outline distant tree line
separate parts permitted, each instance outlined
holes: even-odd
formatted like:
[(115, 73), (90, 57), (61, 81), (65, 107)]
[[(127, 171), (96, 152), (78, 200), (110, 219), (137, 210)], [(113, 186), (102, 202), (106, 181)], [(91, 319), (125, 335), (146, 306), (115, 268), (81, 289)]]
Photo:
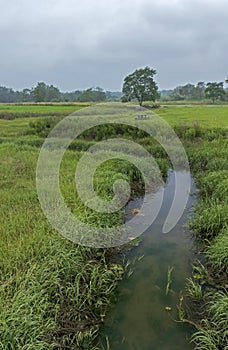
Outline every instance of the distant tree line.
[(0, 103), (9, 103), (32, 102), (86, 102), (93, 101), (91, 102), (112, 101), (119, 100), (122, 96), (121, 92), (117, 92), (105, 91), (100, 87), (90, 88), (86, 90), (82, 91), (78, 90), (71, 92), (62, 92), (56, 87), (52, 85), (48, 85), (43, 82), (38, 82), (36, 86), (30, 89), (26, 88), (20, 91), (16, 91), (11, 88), (0, 86)]
[[(150, 101), (154, 102), (159, 99), (166, 101), (198, 100), (201, 101), (206, 99), (210, 99), (214, 103), (217, 101), (228, 101), (228, 89), (224, 89), (224, 82), (211, 82), (206, 83), (202, 81), (199, 82), (195, 85), (189, 83), (183, 86), (179, 86), (172, 90), (164, 90), (159, 93), (157, 84), (154, 79), (157, 71), (147, 66), (146, 67), (138, 69), (124, 78), (122, 90), (123, 95), (121, 100), (124, 102), (128, 102), (134, 100), (139, 102), (141, 107), (144, 101)], [(224, 81), (228, 84), (228, 78)]]
[[(191, 84), (187, 84), (183, 86), (179, 86), (172, 90), (164, 90), (160, 92), (161, 100), (166, 101), (174, 101), (191, 100), (195, 100), (202, 101), (208, 99), (214, 103), (217, 101), (228, 101), (228, 90), (224, 88), (224, 82), (210, 82), (206, 83), (201, 81), (195, 85)], [(227, 79), (225, 82), (228, 83)]]
[[(224, 87), (224, 82), (210, 82), (206, 83), (201, 81), (194, 85), (190, 83), (182, 86), (179, 86), (172, 90), (165, 90), (159, 91), (156, 83), (154, 82), (153, 77), (156, 73), (156, 71), (146, 66), (145, 68), (137, 70), (125, 78), (122, 92), (104, 91), (101, 87), (90, 88), (83, 91), (77, 90), (70, 92), (61, 92), (58, 87), (52, 85), (48, 85), (43, 82), (38, 82), (34, 88), (26, 88), (20, 91), (16, 91), (11, 88), (0, 86), (0, 103), (43, 102), (92, 102), (113, 101), (117, 101), (121, 100), (125, 102), (132, 100), (137, 100), (141, 105), (143, 101), (148, 100), (174, 101), (195, 100), (199, 101), (210, 100), (214, 103), (218, 101), (228, 101), (228, 89)], [(224, 81), (228, 84), (228, 78)]]

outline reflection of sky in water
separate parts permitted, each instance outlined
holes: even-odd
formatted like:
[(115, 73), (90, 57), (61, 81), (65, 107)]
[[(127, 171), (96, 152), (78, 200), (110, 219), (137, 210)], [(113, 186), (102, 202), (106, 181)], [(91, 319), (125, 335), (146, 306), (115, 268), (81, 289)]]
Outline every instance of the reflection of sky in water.
[[(188, 343), (187, 337), (190, 337), (191, 327), (173, 322), (165, 309), (166, 305), (172, 307), (171, 316), (178, 320), (177, 307), (180, 290), (184, 288), (185, 278), (190, 275), (190, 271), (192, 257), (192, 243), (190, 235), (182, 225), (187, 222), (189, 210), (194, 201), (194, 197), (190, 197), (187, 209), (176, 227), (169, 234), (162, 234), (161, 231), (163, 224), (172, 203), (174, 178), (174, 173), (170, 173), (164, 193), (164, 197), (162, 207), (156, 220), (143, 236), (142, 243), (130, 253), (132, 257), (137, 256), (144, 255), (144, 258), (136, 264), (133, 275), (128, 279), (123, 280), (119, 287), (119, 296), (117, 304), (115, 305), (106, 319), (106, 323), (102, 328), (102, 334), (107, 334), (109, 338), (110, 344), (112, 350), (188, 350), (193, 348)], [(167, 279), (167, 270), (169, 266), (173, 266), (171, 290), (167, 297), (165, 291)], [(128, 216), (132, 216), (131, 209), (140, 207), (141, 200), (138, 199), (129, 203)], [(154, 206), (162, 193), (161, 189), (154, 196)], [(184, 172), (180, 172), (178, 175), (184, 185)], [(147, 219), (147, 213), (143, 213)]]

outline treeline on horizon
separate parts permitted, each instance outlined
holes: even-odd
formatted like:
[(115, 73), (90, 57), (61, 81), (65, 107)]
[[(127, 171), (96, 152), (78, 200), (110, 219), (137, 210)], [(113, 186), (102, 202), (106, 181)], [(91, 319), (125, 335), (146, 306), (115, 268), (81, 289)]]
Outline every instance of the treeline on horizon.
[[(122, 92), (118, 91), (104, 91), (101, 87), (90, 88), (83, 91), (77, 90), (70, 92), (61, 92), (57, 86), (49, 85), (43, 82), (39, 82), (34, 88), (28, 88), (18, 91), (4, 86), (0, 86), (0, 103), (10, 103), (33, 102), (90, 102), (113, 101), (120, 101), (122, 97)], [(228, 88), (224, 89), (224, 82), (198, 82), (196, 85), (189, 83), (185, 85), (176, 87), (176, 88), (168, 90), (163, 90), (159, 91), (159, 99), (162, 101), (175, 101), (194, 100), (203, 101), (209, 98), (212, 102), (219, 101), (228, 101)], [(215, 93), (215, 99), (213, 96), (213, 89)], [(208, 95), (208, 89), (210, 93)]]
[(113, 101), (120, 100), (122, 93), (117, 91), (118, 92), (104, 91), (101, 87), (90, 88), (83, 91), (77, 90), (70, 92), (61, 92), (58, 87), (56, 87), (53, 85), (48, 85), (43, 82), (39, 82), (35, 87), (30, 89), (26, 88), (20, 91), (15, 91), (14, 89), (2, 86), (0, 86), (0, 103), (9, 103), (32, 102), (90, 102)]

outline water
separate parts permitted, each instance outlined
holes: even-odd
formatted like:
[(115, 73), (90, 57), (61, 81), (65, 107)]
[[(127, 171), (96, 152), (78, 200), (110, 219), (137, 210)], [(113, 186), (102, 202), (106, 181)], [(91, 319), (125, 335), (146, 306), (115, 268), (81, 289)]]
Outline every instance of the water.
[[(143, 259), (137, 262), (132, 275), (121, 282), (118, 291), (118, 300), (107, 316), (101, 331), (103, 336), (107, 335), (109, 339), (111, 350), (188, 350), (192, 348), (188, 341), (191, 334), (191, 326), (175, 322), (170, 318), (178, 319), (178, 313), (177, 306), (179, 302), (180, 291), (184, 289), (185, 282), (185, 278), (189, 276), (191, 272), (191, 265), (193, 258), (193, 242), (190, 232), (183, 226), (187, 224), (193, 205), (196, 199), (196, 195), (191, 195), (183, 215), (177, 225), (170, 233), (166, 234), (161, 233), (164, 221), (167, 216), (173, 198), (174, 186), (174, 173), (170, 171), (164, 191), (164, 198), (162, 207), (156, 220), (142, 237), (142, 243), (130, 253), (130, 259), (131, 257), (144, 255)], [(169, 294), (166, 296), (167, 271), (169, 267), (173, 267), (172, 278), (172, 282)], [(138, 198), (128, 204), (128, 216), (130, 216), (130, 209), (140, 207), (141, 199)], [(156, 194), (154, 198), (156, 204), (162, 194), (162, 188)], [(183, 180), (190, 174), (183, 172), (179, 172)], [(173, 308), (170, 313), (165, 310), (167, 306)], [(195, 191), (194, 185), (192, 182), (192, 191)]]

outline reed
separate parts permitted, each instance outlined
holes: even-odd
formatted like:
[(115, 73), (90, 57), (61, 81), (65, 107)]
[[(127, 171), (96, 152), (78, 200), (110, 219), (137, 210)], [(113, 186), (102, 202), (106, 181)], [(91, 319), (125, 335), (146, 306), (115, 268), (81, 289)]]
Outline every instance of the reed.
[(165, 290), (165, 294), (168, 295), (170, 290), (170, 287), (172, 283), (172, 277), (173, 267), (168, 267), (167, 274), (167, 281)]

